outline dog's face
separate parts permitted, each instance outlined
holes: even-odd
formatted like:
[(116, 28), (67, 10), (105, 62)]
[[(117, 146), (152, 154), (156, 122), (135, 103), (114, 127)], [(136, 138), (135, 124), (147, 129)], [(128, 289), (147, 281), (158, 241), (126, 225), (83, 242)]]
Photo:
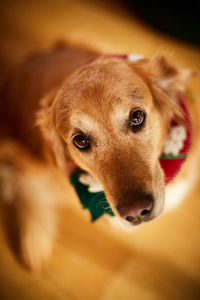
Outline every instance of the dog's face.
[[(116, 215), (126, 220), (132, 224), (137, 224), (153, 219), (161, 213), (164, 205), (164, 176), (159, 161), (163, 142), (166, 137), (168, 125), (172, 116), (180, 117), (175, 101), (176, 95), (180, 88), (174, 89), (175, 83), (166, 78), (163, 79), (148, 70), (150, 62), (145, 60), (139, 63), (131, 64), (122, 59), (100, 59), (79, 69), (67, 80), (58, 94), (51, 109), (54, 128), (57, 134), (56, 149), (57, 154), (61, 166), (66, 164), (65, 157), (70, 157), (77, 165), (91, 174), (103, 185), (106, 197)], [(171, 76), (178, 76), (177, 70), (170, 67)], [(171, 90), (165, 92), (165, 87), (169, 88), (171, 84)], [(157, 60), (154, 64), (154, 70), (158, 64)]]

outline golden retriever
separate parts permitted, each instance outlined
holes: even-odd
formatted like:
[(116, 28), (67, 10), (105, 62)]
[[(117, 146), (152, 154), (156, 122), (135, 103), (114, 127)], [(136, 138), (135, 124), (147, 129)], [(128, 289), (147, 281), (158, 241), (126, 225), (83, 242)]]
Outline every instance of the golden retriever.
[[(19, 234), (20, 251), (26, 265), (33, 269), (37, 269), (50, 253), (56, 230), (56, 210), (60, 194), (65, 194), (65, 189), (60, 190), (54, 181), (53, 173), (58, 172), (65, 181), (70, 172), (77, 166), (91, 174), (104, 188), (106, 197), (115, 215), (126, 223), (134, 225), (154, 219), (163, 211), (168, 193), (175, 204), (175, 200), (189, 189), (194, 180), (188, 177), (189, 172), (195, 175), (196, 151), (195, 142), (191, 148), (189, 157), (179, 175), (165, 189), (163, 172), (159, 160), (163, 144), (169, 132), (171, 118), (184, 123), (184, 118), (178, 103), (178, 95), (186, 89), (188, 81), (192, 75), (190, 71), (180, 69), (169, 63), (165, 57), (156, 56), (151, 59), (144, 58), (131, 62), (116, 56), (101, 56), (100, 53), (79, 47), (66, 46), (35, 54), (30, 57), (11, 74), (1, 91), (0, 117), (1, 127), (0, 173), (1, 183), (1, 197), (4, 202), (14, 207)], [(188, 103), (191, 115), (195, 116), (194, 108)], [(180, 195), (174, 192), (175, 185), (181, 191)]]

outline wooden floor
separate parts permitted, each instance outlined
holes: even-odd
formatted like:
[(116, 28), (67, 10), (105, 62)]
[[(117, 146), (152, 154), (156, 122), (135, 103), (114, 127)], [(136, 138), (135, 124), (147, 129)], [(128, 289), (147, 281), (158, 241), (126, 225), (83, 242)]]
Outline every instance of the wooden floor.
[[(101, 220), (91, 225), (87, 212), (81, 209), (73, 190), (69, 186), (69, 194), (65, 196), (75, 203), (60, 215), (60, 230), (51, 259), (40, 273), (31, 273), (27, 271), (20, 265), (8, 243), (2, 225), (0, 229), (0, 300), (7, 300), (54, 300), (105, 300), (182, 299), (200, 299), (200, 191), (199, 184), (177, 209), (144, 226), (132, 233), (119, 232), (109, 227)], [(50, 47), (56, 40), (65, 39), (74, 43), (85, 44), (100, 49), (105, 52), (128, 52), (141, 53), (148, 57), (158, 52), (172, 55), (171, 60), (180, 66), (200, 71), (200, 51), (193, 47), (165, 36), (151, 29), (133, 16), (124, 8), (110, 1), (91, 1), (43, 0), (39, 1), (31, 0), (9, 0), (1, 3), (0, 48), (0, 79), (29, 53), (36, 50)], [(191, 84), (192, 89), (200, 95), (199, 78), (195, 78)]]

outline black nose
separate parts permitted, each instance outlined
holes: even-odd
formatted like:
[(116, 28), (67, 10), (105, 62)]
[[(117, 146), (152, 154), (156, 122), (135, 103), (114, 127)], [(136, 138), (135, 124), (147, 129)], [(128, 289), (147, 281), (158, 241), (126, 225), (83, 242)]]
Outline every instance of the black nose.
[(148, 194), (138, 193), (134, 195), (133, 195), (131, 200), (127, 201), (129, 200), (124, 199), (124, 201), (120, 201), (120, 202), (117, 208), (121, 217), (132, 223), (137, 224), (141, 223), (142, 221), (146, 221), (148, 220), (151, 213), (153, 206), (153, 198), (152, 194)]

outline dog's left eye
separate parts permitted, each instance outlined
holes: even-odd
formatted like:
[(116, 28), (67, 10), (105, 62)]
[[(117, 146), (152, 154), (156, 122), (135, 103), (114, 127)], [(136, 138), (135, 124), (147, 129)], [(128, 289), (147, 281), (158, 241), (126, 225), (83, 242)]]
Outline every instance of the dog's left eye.
[(78, 133), (80, 134), (76, 134), (73, 139), (73, 143), (78, 149), (83, 150), (87, 150), (90, 146), (90, 141), (88, 137), (84, 134), (82, 133)]
[(130, 114), (129, 119), (131, 127), (140, 127), (144, 124), (146, 113), (144, 111), (140, 110), (134, 110), (136, 111), (132, 111)]

